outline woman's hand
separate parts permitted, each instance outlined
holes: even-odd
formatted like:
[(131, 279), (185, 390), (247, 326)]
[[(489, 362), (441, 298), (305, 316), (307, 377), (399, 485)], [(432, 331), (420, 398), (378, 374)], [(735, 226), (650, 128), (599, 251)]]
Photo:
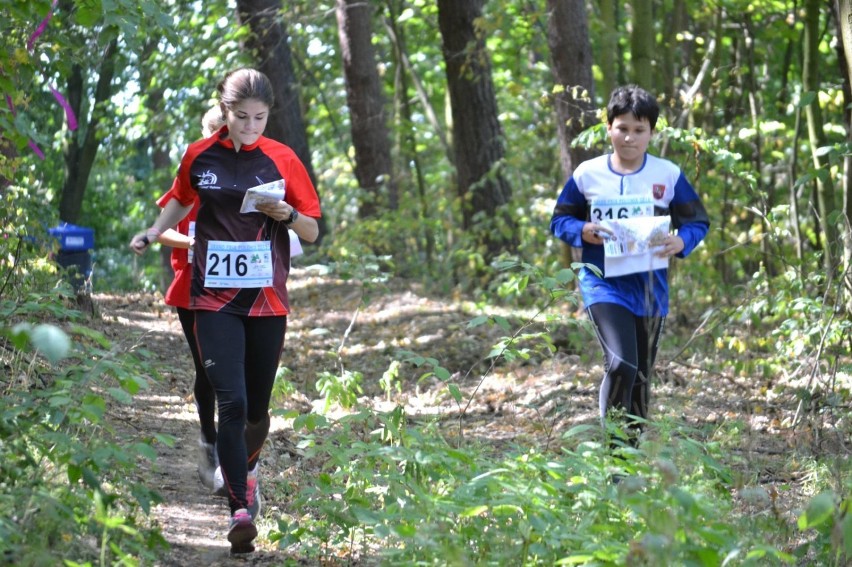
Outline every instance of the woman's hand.
[(257, 210), (265, 214), (274, 220), (284, 222), (288, 229), (292, 229), (302, 240), (309, 242), (315, 242), (318, 236), (319, 232), (317, 220), (306, 215), (301, 214), (285, 201), (277, 201), (279, 202), (260, 204), (256, 205)]
[(129, 245), (132, 251), (138, 255), (142, 255), (147, 249), (151, 243), (155, 241), (160, 234), (159, 230), (153, 227), (149, 227), (146, 231), (134, 235)]
[(294, 210), (293, 207), (284, 201), (278, 201), (273, 203), (263, 203), (256, 205), (257, 210), (265, 214), (274, 220), (279, 221), (285, 221), (289, 219), (292, 212)]

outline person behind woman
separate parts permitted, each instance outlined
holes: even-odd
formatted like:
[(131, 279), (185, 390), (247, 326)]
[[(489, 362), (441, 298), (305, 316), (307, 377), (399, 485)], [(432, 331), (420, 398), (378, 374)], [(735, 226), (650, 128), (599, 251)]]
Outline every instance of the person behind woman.
[[(182, 159), (174, 185), (175, 198), (168, 202), (151, 228), (134, 236), (129, 246), (137, 253), (143, 253), (151, 241), (188, 214), (197, 196), (200, 201), (196, 224), (190, 307), (196, 311), (196, 335), (202, 361), (217, 396), (218, 413), (217, 452), (227, 490), (231, 515), (227, 532), (234, 553), (252, 552), (257, 531), (254, 521), (259, 511), (258, 461), (269, 429), (269, 402), (286, 331), (289, 306), (286, 284), (289, 272), (290, 247), (288, 227), (310, 243), (316, 240), (321, 212), (318, 197), (305, 167), (290, 147), (262, 136), (274, 99), (270, 81), (258, 70), (242, 68), (229, 73), (218, 86), (219, 100), (226, 124), (216, 135), (189, 145)], [(239, 209), (248, 188), (284, 179), (284, 199), (258, 205), (258, 212), (242, 214)]]
[[(171, 264), (174, 274), (173, 280), (166, 292), (164, 300), (166, 304), (175, 307), (182, 330), (189, 346), (195, 369), (193, 395), (199, 419), (200, 428), (199, 451), (197, 469), (200, 481), (209, 490), (214, 490), (214, 476), (218, 463), (215, 447), (216, 439), (215, 410), (215, 393), (208, 379), (199, 354), (195, 334), (195, 314), (190, 308), (190, 295), (192, 248), (194, 241), (194, 232), (198, 206), (197, 198), (190, 212), (173, 228), (166, 230), (156, 238), (159, 243), (172, 247)], [(217, 132), (224, 124), (221, 107), (217, 105), (208, 110), (202, 118), (202, 135), (206, 138)], [(158, 206), (162, 208), (174, 197), (175, 186), (157, 200)]]
[[(668, 306), (667, 269), (643, 269), (619, 275), (607, 274), (611, 248), (604, 249), (605, 241), (613, 236), (613, 231), (601, 223), (607, 219), (669, 215), (676, 234), (665, 234), (655, 254), (658, 258), (687, 257), (704, 238), (709, 228), (708, 215), (699, 197), (678, 166), (671, 162), (646, 153), (659, 115), (659, 105), (650, 94), (636, 85), (615, 88), (607, 107), (607, 132), (614, 152), (582, 162), (567, 181), (557, 201), (550, 225), (552, 233), (573, 247), (582, 247), (582, 261), (601, 270), (600, 276), (587, 266), (580, 270), (579, 279), (583, 300), (603, 351), (605, 372), (600, 390), (599, 406), (602, 423), (609, 409), (618, 408), (637, 419), (629, 418), (628, 441), (635, 443), (648, 412), (650, 380)], [(616, 257), (610, 266), (618, 265)]]

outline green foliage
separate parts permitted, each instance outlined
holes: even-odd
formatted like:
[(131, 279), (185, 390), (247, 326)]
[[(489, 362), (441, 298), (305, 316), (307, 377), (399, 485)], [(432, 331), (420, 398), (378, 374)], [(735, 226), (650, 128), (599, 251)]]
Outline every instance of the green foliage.
[[(31, 293), (10, 300), (0, 294), (0, 363), (5, 368), (0, 383), (0, 487), (0, 506), (5, 511), (0, 517), (0, 557), (14, 565), (90, 565), (137, 564), (141, 560), (150, 560), (166, 543), (147, 523), (145, 517), (160, 497), (135, 476), (140, 463), (154, 461), (156, 442), (172, 443), (166, 437), (138, 438), (119, 436), (107, 417), (117, 408), (132, 403), (134, 395), (148, 387), (146, 376), (153, 375), (145, 352), (133, 346), (117, 346), (100, 333), (86, 326), (81, 313), (67, 306), (71, 299), (62, 288), (35, 294), (35, 277), (29, 284)], [(6, 279), (30, 264), (27, 252), (12, 266), (4, 266)]]
[(361, 387), (362, 376), (360, 372), (356, 372), (344, 371), (341, 376), (328, 372), (321, 373), (317, 379), (316, 385), (319, 392), (325, 401), (324, 408), (324, 412), (328, 411), (332, 404), (337, 404), (344, 409), (348, 409), (354, 406), (358, 395), (364, 392)]
[[(792, 565), (798, 563), (844, 565), (849, 556), (850, 531), (848, 494), (850, 478), (847, 459), (816, 462), (808, 484), (798, 486), (804, 492), (800, 511), (788, 515), (793, 485), (781, 483), (770, 490), (746, 476), (756, 467), (735, 457), (750, 426), (741, 420), (722, 424), (716, 431), (700, 431), (667, 419), (647, 424), (639, 448), (611, 449), (596, 425), (580, 425), (564, 433), (556, 447), (533, 442), (495, 448), (482, 438), (473, 439), (447, 429), (444, 416), (431, 421), (409, 416), (400, 405), (389, 411), (368, 410), (355, 404), (347, 416), (334, 420), (311, 412), (293, 420), (307, 464), (322, 471), (294, 491), (296, 514), (284, 514), (269, 537), (284, 549), (292, 546), (321, 561), (330, 554), (376, 552), (383, 564), (442, 565)], [(519, 323), (499, 314), (472, 318), (467, 328), (491, 327), (499, 331), (489, 358), (495, 363), (526, 362), (553, 347), (549, 332), (528, 332), (541, 313)], [(504, 263), (506, 297), (535, 291), (543, 305), (553, 306), (577, 296), (570, 289), (575, 270), (549, 272), (521, 262)], [(462, 390), (462, 379), (437, 358), (409, 351), (400, 353), (383, 378), (386, 396), (402, 363), (424, 369), (420, 379), (433, 378), (445, 383), (450, 397), (462, 414), (478, 389)], [(809, 348), (833, 344), (832, 316), (818, 305), (796, 303), (821, 332)], [(754, 298), (784, 299), (786, 291), (771, 295), (761, 288)], [(721, 310), (710, 314), (706, 326), (713, 328)], [(777, 364), (793, 354), (780, 351)], [(766, 317), (779, 310), (753, 311)]]
[[(594, 429), (584, 425), (566, 432), (561, 453), (551, 454), (520, 445), (498, 455), (488, 448), (467, 440), (461, 448), (447, 443), (437, 423), (412, 424), (401, 407), (388, 412), (361, 411), (336, 421), (325, 421), (301, 433), (306, 458), (324, 463), (315, 483), (300, 490), (293, 505), (301, 514), (283, 516), (270, 536), (282, 548), (298, 545), (301, 552), (318, 559), (337, 547), (380, 549), (383, 564), (440, 565), (658, 565), (662, 564), (729, 565), (795, 564), (795, 556), (766, 540), (767, 522), (755, 530), (753, 517), (737, 514), (737, 503), (732, 497), (732, 471), (721, 461), (725, 454), (719, 443), (702, 444), (676, 434), (667, 442), (656, 442), (614, 456), (594, 439)], [(833, 530), (849, 530), (843, 511), (849, 506), (827, 493), (814, 497), (798, 521), (800, 530), (821, 532), (819, 540), (808, 545), (813, 561), (831, 564), (848, 552), (828, 539)], [(766, 496), (757, 490), (743, 496), (754, 503)], [(776, 516), (774, 530), (783, 525), (784, 519)], [(613, 474), (623, 479), (618, 483), (610, 482)]]

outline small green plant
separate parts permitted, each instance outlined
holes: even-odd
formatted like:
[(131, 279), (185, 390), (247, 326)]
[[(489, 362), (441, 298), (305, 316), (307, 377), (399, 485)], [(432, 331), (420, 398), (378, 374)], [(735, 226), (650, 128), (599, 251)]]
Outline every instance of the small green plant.
[(395, 390), (398, 394), (402, 394), (402, 385), (399, 374), (400, 374), (401, 363), (397, 360), (393, 360), (386, 371), (383, 374), (379, 381), (379, 383), (385, 395), (386, 401), (391, 401), (392, 392)]
[(811, 535), (806, 542), (797, 548), (796, 555), (800, 557), (813, 556), (827, 558), (830, 562), (826, 565), (847, 565), (852, 558), (852, 500), (847, 489), (847, 496), (842, 498), (830, 491), (822, 492), (811, 498), (805, 509), (799, 516), (797, 522), (798, 529), (805, 535)]
[(274, 400), (279, 400), (286, 399), (297, 391), (297, 387), (287, 378), (295, 373), (292, 370), (280, 364), (277, 370), (273, 387), (272, 396)]
[(363, 390), (361, 386), (362, 376), (360, 372), (345, 371), (339, 375), (329, 372), (323, 372), (318, 376), (316, 384), (317, 389), (324, 400), (324, 413), (327, 413), (330, 408), (333, 404), (337, 404), (344, 409), (348, 409), (354, 406), (357, 400), (358, 395), (362, 394)]

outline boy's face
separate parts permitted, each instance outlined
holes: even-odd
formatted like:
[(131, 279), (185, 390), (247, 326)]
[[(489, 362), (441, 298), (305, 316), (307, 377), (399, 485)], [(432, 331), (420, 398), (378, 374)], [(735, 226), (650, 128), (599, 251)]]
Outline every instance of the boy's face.
[(614, 118), (613, 122), (606, 127), (614, 151), (622, 163), (633, 164), (642, 162), (653, 133), (647, 118), (639, 120), (631, 112)]

